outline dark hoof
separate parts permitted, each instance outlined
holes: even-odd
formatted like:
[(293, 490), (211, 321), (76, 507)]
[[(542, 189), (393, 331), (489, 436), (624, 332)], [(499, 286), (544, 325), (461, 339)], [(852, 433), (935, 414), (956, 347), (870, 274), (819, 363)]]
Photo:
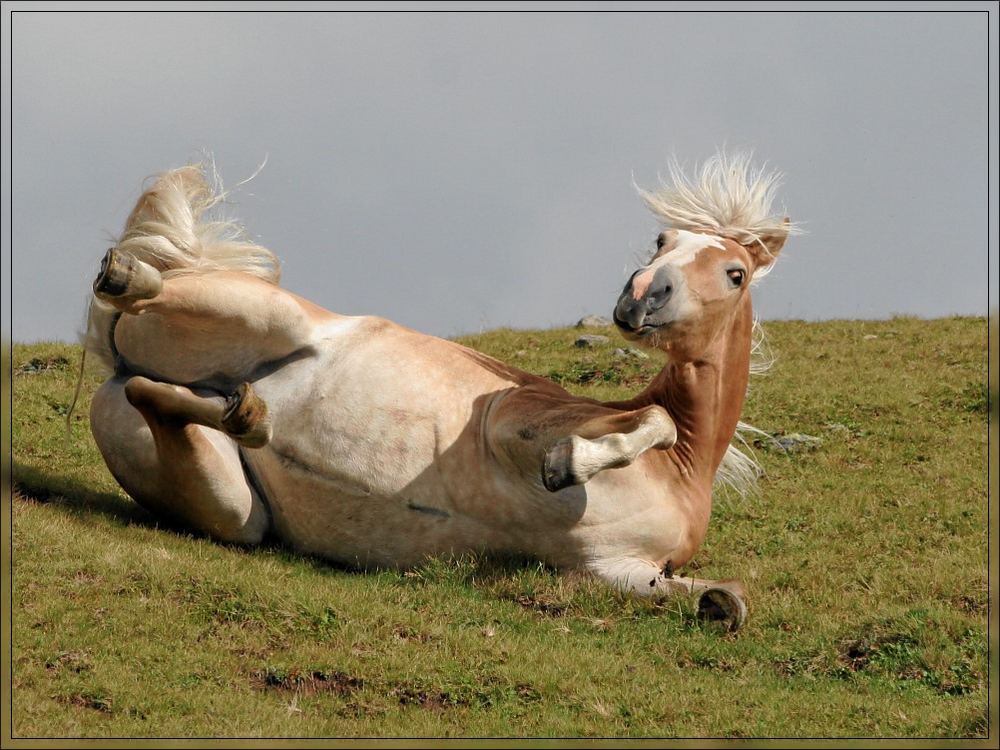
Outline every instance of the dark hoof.
[(105, 298), (135, 300), (155, 298), (162, 290), (162, 280), (159, 272), (151, 266), (127, 254), (120, 252), (115, 248), (110, 248), (102, 260), (101, 267), (92, 287), (95, 295)]
[(123, 295), (127, 289), (130, 276), (130, 258), (119, 253), (115, 248), (111, 248), (106, 253), (102, 260), (98, 275), (93, 284), (93, 293), (105, 296), (118, 297)]
[(730, 632), (738, 630), (745, 622), (747, 615), (747, 609), (742, 591), (742, 587), (738, 584), (709, 588), (699, 597), (698, 610), (699, 619), (717, 623)]
[(247, 447), (258, 448), (267, 444), (271, 436), (271, 426), (266, 404), (254, 391), (250, 383), (243, 383), (227, 398), (222, 420), (222, 424), (228, 434), (239, 443)]
[(572, 470), (572, 459), (573, 447), (571, 438), (566, 438), (559, 441), (546, 452), (542, 467), (542, 483), (549, 492), (555, 492), (578, 483), (577, 479)]

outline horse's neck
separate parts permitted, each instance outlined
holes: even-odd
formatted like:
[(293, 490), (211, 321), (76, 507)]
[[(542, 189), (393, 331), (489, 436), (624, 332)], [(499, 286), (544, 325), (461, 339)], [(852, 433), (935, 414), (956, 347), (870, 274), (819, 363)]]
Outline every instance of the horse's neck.
[(657, 403), (664, 407), (675, 421), (678, 433), (674, 454), (684, 473), (710, 488), (716, 472), (734, 435), (745, 398), (749, 374), (752, 322), (752, 307), (748, 294), (730, 325), (698, 361), (675, 364), (669, 362), (640, 397), (648, 403)]

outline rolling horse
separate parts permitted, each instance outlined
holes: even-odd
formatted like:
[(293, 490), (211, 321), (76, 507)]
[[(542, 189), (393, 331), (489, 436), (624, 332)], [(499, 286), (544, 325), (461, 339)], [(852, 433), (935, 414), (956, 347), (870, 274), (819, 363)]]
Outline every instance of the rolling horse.
[(793, 226), (770, 212), (779, 176), (753, 167), (748, 156), (717, 153), (689, 178), (675, 164), (672, 184), (641, 195), (663, 226), (650, 261), (630, 276), (614, 308), (613, 321), (627, 340), (666, 352), (666, 366), (632, 399), (607, 403), (573, 395), (547, 379), (524, 372), (459, 344), (419, 333), (378, 317), (338, 315), (279, 287), (279, 262), (269, 250), (246, 240), (237, 223), (208, 217), (225, 195), (197, 165), (164, 172), (140, 197), (117, 244), (107, 252), (93, 288), (85, 346), (114, 370), (92, 400), (91, 429), (107, 466), (124, 491), (150, 511), (224, 542), (255, 545), (270, 533), (297, 550), (352, 566), (406, 568), (437, 555), (508, 552), (529, 556), (561, 569), (584, 570), (620, 589), (646, 597), (700, 592), (699, 610), (736, 629), (748, 611), (740, 583), (682, 577), (672, 573), (690, 560), (706, 536), (716, 475), (728, 471), (747, 477), (754, 464), (732, 444), (748, 386), (754, 321), (749, 285), (771, 268)]

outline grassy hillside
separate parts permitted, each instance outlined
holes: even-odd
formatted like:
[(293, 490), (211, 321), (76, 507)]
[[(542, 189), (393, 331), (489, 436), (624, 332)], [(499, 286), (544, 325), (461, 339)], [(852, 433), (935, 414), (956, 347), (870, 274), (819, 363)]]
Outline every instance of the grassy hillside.
[[(767, 472), (755, 497), (718, 496), (706, 543), (686, 570), (704, 578), (742, 578), (750, 594), (750, 621), (734, 636), (698, 623), (693, 599), (635, 602), (583, 577), (561, 575), (527, 560), (436, 560), (411, 573), (357, 574), (271, 546), (247, 551), (162, 527), (117, 488), (96, 450), (88, 428), (89, 397), (102, 378), (90, 371), (68, 436), (63, 421), (81, 357), (78, 347), (45, 344), (13, 346), (13, 737), (378, 736), (985, 737), (988, 730), (987, 320), (958, 319), (773, 324), (767, 327), (776, 363), (770, 374), (754, 379), (744, 418), (768, 432), (803, 433), (822, 439), (820, 446), (788, 454), (765, 445), (756, 451)], [(493, 331), (462, 342), (596, 398), (617, 398), (637, 390), (659, 368), (658, 360), (613, 355), (624, 343), (610, 330), (611, 346), (588, 351), (572, 346), (579, 330)]]

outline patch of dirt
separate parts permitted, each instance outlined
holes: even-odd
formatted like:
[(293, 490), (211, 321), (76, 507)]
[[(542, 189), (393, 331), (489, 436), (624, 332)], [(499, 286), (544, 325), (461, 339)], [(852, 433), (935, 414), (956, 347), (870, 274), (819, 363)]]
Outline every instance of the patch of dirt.
[(524, 608), (531, 609), (544, 615), (552, 617), (559, 617), (565, 614), (570, 606), (564, 602), (558, 601), (543, 595), (519, 595), (507, 597), (502, 597), (515, 602)]
[(94, 693), (85, 691), (56, 697), (56, 700), (71, 705), (97, 711), (101, 713), (110, 714), (113, 712), (113, 708), (111, 699), (99, 693)]
[(69, 360), (62, 356), (43, 358), (33, 358), (28, 362), (16, 368), (14, 373), (25, 375), (34, 375), (52, 371), (65, 371), (70, 365)]
[(520, 702), (529, 703), (541, 702), (542, 696), (538, 689), (529, 683), (518, 683), (514, 686), (514, 690)]
[(400, 625), (393, 628), (393, 637), (397, 640), (404, 642), (415, 642), (423, 644), (438, 640), (435, 636), (422, 632), (414, 630), (405, 626)]
[(88, 655), (86, 651), (61, 651), (45, 662), (45, 668), (52, 671), (58, 671), (63, 669), (67, 669), (77, 673), (83, 672), (89, 670), (91, 666), (87, 658)]
[(848, 668), (855, 672), (863, 670), (868, 664), (872, 655), (877, 649), (877, 642), (862, 638), (858, 640), (850, 640), (841, 642), (838, 646), (838, 653), (840, 658)]
[(392, 694), (396, 697), (401, 705), (417, 705), (422, 708), (434, 711), (440, 711), (450, 706), (465, 705), (467, 704), (446, 691), (426, 690), (411, 686), (404, 685), (394, 689)]
[(850, 669), (855, 672), (863, 670), (875, 659), (879, 658), (883, 654), (912, 646), (913, 642), (911, 638), (900, 634), (891, 633), (883, 635), (867, 635), (855, 640), (843, 640), (838, 645), (838, 653), (841, 661)]
[(988, 612), (989, 604), (988, 598), (985, 594), (977, 595), (964, 594), (955, 596), (951, 600), (952, 605), (961, 611), (970, 614), (982, 614)]
[(282, 692), (291, 692), (306, 696), (322, 693), (330, 693), (341, 696), (350, 694), (362, 688), (364, 683), (362, 679), (339, 671), (284, 669), (268, 668), (252, 673), (251, 683), (258, 689)]

